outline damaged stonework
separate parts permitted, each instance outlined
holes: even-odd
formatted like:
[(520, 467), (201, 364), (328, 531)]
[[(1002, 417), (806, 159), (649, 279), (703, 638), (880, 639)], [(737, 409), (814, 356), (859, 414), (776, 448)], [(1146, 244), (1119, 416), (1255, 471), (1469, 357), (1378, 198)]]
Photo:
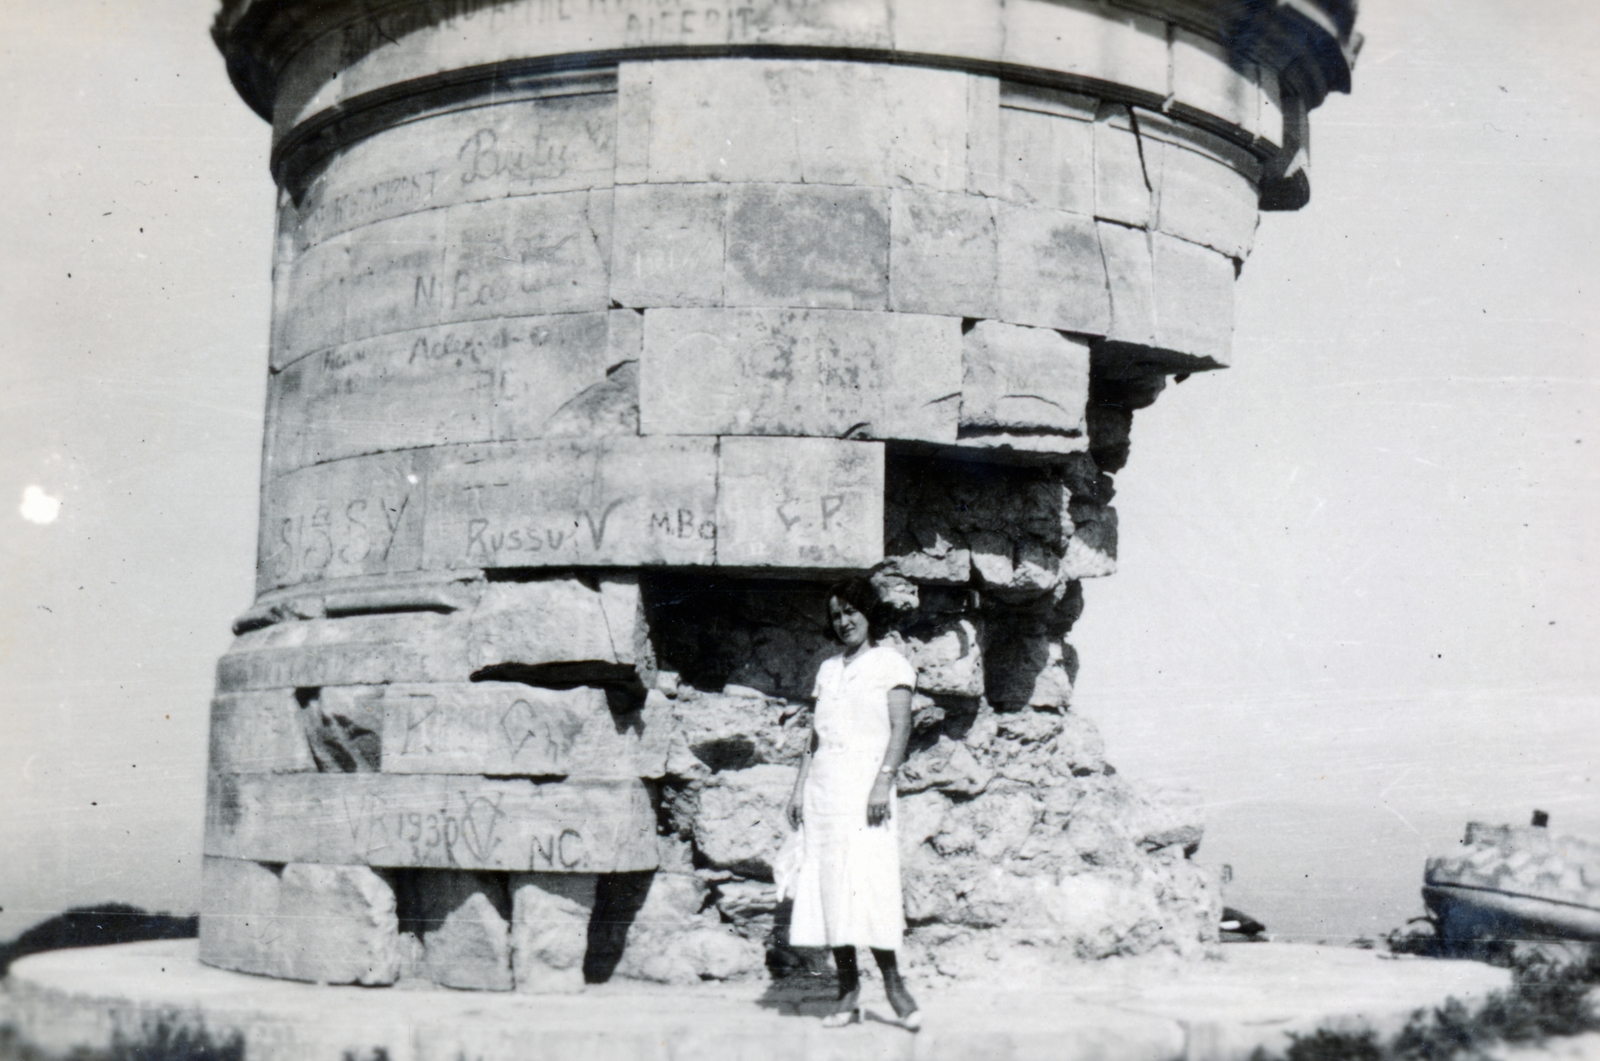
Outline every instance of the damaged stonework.
[(561, 993), (616, 976), (683, 984), (819, 968), (787, 943), (788, 912), (770, 880), (821, 662), (831, 654), (825, 586), (845, 574), (868, 574), (892, 618), (887, 638), (918, 670), (912, 745), (897, 784), (912, 962), (950, 976), (1163, 948), (1191, 955), (1215, 939), (1216, 890), (1190, 859), (1202, 836), (1193, 802), (1144, 795), (1115, 773), (1074, 697), (1083, 582), (1116, 570), (1114, 475), (1127, 464), (1132, 418), (1173, 379), (1230, 364), (1234, 282), (1251, 250), (1260, 209), (1297, 208), (1308, 193), (1308, 110), (1347, 84), (1358, 41), (1351, 4), (1201, 5), (1149, 0), (955, 0), (937, 18), (902, 0), (758, 0), (733, 16), (667, 20), (623, 4), (442, 4), (224, 0), (213, 31), (239, 93), (272, 124), (272, 174), (279, 192), (255, 597), (216, 669), (207, 800), (201, 955), (225, 968), (314, 981)]

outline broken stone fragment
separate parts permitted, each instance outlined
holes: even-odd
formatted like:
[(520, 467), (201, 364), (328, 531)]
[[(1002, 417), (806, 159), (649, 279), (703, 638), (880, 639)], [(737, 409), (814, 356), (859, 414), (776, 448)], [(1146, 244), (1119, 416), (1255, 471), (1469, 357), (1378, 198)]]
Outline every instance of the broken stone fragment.
[(512, 984), (510, 921), (511, 905), (503, 875), (470, 872), (422, 870), (403, 874), (400, 886), (411, 930), (417, 932), (421, 945), (420, 973), (433, 982), (448, 987), (483, 990), (511, 990)]
[(1012, 708), (1039, 707), (1063, 709), (1071, 703), (1072, 687), (1077, 668), (1076, 651), (1059, 639), (1043, 633), (1030, 633), (996, 626), (991, 628), (986, 654), (986, 692), (991, 703)]
[(304, 737), (320, 772), (377, 772), (381, 765), (381, 747), (384, 722), (379, 697), (369, 687), (332, 687), (298, 690), (296, 694)]
[(974, 697), (982, 695), (985, 687), (983, 654), (980, 647), (981, 635), (977, 625), (966, 617), (946, 617), (932, 623), (912, 627), (902, 635), (898, 647), (918, 671), (917, 691), (931, 695)]
[(584, 988), (584, 961), (588, 943), (590, 920), (596, 900), (596, 878), (593, 874), (537, 873), (511, 875), (512, 914), (510, 940), (516, 990), (537, 993), (573, 993)]

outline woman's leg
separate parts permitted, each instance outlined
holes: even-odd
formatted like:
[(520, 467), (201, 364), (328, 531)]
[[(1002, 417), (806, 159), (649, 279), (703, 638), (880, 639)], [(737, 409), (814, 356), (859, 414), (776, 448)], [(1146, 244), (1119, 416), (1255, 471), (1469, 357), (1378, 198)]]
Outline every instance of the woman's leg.
[(833, 953), (837, 970), (839, 989), (838, 998), (842, 1001), (859, 992), (860, 983), (859, 972), (856, 957), (856, 950), (854, 946), (833, 947)]
[(883, 977), (886, 996), (899, 1017), (903, 1019), (917, 1012), (918, 1008), (917, 1003), (906, 987), (898, 969), (896, 952), (892, 950), (884, 950), (873, 948), (872, 952)]
[(838, 1001), (834, 1011), (822, 1019), (824, 1027), (835, 1028), (854, 1023), (860, 1019), (860, 983), (855, 948), (851, 946), (833, 948), (839, 983)]

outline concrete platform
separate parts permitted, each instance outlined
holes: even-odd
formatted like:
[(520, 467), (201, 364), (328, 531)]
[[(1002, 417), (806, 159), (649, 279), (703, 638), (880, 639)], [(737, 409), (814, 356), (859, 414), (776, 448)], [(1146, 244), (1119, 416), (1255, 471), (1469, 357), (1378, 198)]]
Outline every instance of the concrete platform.
[[(49, 952), (14, 962), (0, 997), (0, 1024), (12, 1024), (18, 1040), (53, 1055), (149, 1037), (158, 1029), (204, 1029), (214, 1044), (239, 1037), (244, 1061), (689, 1061), (819, 1061), (827, 1059), (1126, 1061), (1220, 1061), (1246, 1058), (1259, 1045), (1274, 1051), (1288, 1045), (1288, 1033), (1328, 1025), (1396, 1030), (1412, 1010), (1453, 996), (1469, 999), (1510, 984), (1505, 971), (1474, 963), (1401, 958), (1351, 949), (1281, 944), (1225, 945), (1216, 958), (1192, 962), (1160, 957), (1102, 962), (1069, 969), (1050, 983), (920, 986), (925, 1025), (917, 1035), (877, 1022), (836, 1030), (823, 1029), (815, 1016), (826, 1009), (830, 985), (712, 984), (686, 989), (624, 983), (600, 984), (577, 996), (538, 996), (398, 988), (322, 987), (226, 972), (199, 965), (193, 939)], [(877, 982), (867, 983), (867, 1004), (887, 1013)]]

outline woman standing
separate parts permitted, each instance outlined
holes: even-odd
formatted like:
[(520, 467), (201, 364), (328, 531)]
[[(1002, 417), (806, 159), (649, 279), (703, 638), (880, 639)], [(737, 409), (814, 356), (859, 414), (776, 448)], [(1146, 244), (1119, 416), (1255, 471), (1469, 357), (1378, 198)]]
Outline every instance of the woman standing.
[(791, 827), (804, 826), (804, 852), (796, 881), (790, 940), (794, 946), (831, 947), (839, 975), (838, 1006), (823, 1022), (833, 1028), (862, 1018), (856, 948), (870, 948), (883, 976), (887, 997), (902, 1025), (914, 1031), (919, 1025), (917, 1005), (900, 977), (896, 955), (905, 929), (899, 865), (893, 779), (905, 756), (916, 676), (913, 666), (893, 648), (876, 644), (883, 609), (869, 581), (856, 577), (831, 587), (828, 602), (831, 631), (846, 649), (823, 663), (816, 679), (813, 733), (786, 811)]

